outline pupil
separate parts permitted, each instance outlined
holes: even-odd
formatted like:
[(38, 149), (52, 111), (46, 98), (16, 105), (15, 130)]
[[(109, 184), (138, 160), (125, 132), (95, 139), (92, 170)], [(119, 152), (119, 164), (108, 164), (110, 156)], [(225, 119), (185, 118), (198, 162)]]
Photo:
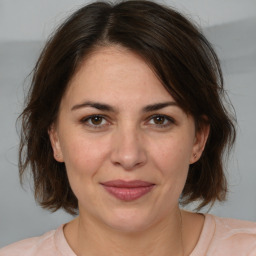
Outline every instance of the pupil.
[(102, 120), (102, 118), (103, 117), (97, 116), (92, 118), (92, 122), (94, 125), (98, 125), (101, 124)]
[(155, 119), (155, 123), (158, 124), (163, 124), (164, 122), (164, 117), (159, 116), (154, 118)]

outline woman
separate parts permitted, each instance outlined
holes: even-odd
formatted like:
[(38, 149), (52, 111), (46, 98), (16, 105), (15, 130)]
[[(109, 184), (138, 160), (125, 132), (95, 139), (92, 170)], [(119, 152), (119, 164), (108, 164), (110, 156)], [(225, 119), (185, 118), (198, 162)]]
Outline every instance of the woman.
[(230, 149), (235, 139), (235, 130), (232, 119), (224, 105), (225, 94), (220, 66), (216, 55), (209, 43), (195, 26), (180, 14), (173, 10), (149, 1), (127, 1), (114, 5), (101, 2), (93, 3), (78, 10), (59, 28), (46, 45), (36, 65), (26, 107), (21, 116), (23, 124), (20, 152), (20, 177), (30, 167), (34, 178), (35, 196), (43, 207), (55, 211), (61, 207), (71, 214), (78, 215), (74, 220), (40, 237), (32, 238), (14, 244), (0, 250), (0, 255), (157, 255), (210, 255), (256, 255), (256, 225), (249, 222), (219, 218), (211, 215), (180, 210), (179, 205), (199, 201), (198, 210), (205, 206), (226, 199), (227, 185), (223, 170), (222, 157), (226, 149)]

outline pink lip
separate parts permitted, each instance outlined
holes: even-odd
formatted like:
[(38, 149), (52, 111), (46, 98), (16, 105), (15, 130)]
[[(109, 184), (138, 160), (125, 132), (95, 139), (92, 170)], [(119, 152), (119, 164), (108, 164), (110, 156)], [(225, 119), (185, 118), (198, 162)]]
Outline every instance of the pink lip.
[(114, 181), (110, 181), (102, 183), (101, 184), (110, 194), (121, 200), (126, 201), (132, 201), (137, 199), (143, 196), (151, 191), (155, 184), (139, 180), (128, 181), (118, 180), (112, 180)]

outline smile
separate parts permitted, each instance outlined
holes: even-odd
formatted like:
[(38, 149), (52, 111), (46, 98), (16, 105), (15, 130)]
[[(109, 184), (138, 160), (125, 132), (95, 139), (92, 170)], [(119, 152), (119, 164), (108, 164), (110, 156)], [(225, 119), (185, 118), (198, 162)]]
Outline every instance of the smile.
[(137, 199), (145, 195), (150, 192), (155, 185), (155, 184), (143, 181), (138, 180), (130, 181), (116, 180), (112, 180), (114, 181), (109, 181), (101, 184), (107, 192), (118, 199), (125, 201), (132, 201)]

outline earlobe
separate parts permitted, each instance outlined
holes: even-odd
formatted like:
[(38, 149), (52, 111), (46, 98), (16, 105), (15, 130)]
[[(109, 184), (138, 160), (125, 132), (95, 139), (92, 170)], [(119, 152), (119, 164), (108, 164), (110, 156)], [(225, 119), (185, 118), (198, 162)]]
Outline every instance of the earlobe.
[(63, 157), (63, 156), (60, 145), (58, 133), (55, 126), (54, 125), (50, 125), (52, 126), (48, 129), (48, 133), (51, 144), (53, 151), (53, 157), (54, 157), (56, 161), (60, 162), (64, 162)]
[(204, 124), (196, 133), (194, 146), (193, 147), (192, 155), (190, 160), (190, 164), (192, 164), (199, 160), (203, 152), (209, 135), (210, 129), (210, 125), (208, 124)]

